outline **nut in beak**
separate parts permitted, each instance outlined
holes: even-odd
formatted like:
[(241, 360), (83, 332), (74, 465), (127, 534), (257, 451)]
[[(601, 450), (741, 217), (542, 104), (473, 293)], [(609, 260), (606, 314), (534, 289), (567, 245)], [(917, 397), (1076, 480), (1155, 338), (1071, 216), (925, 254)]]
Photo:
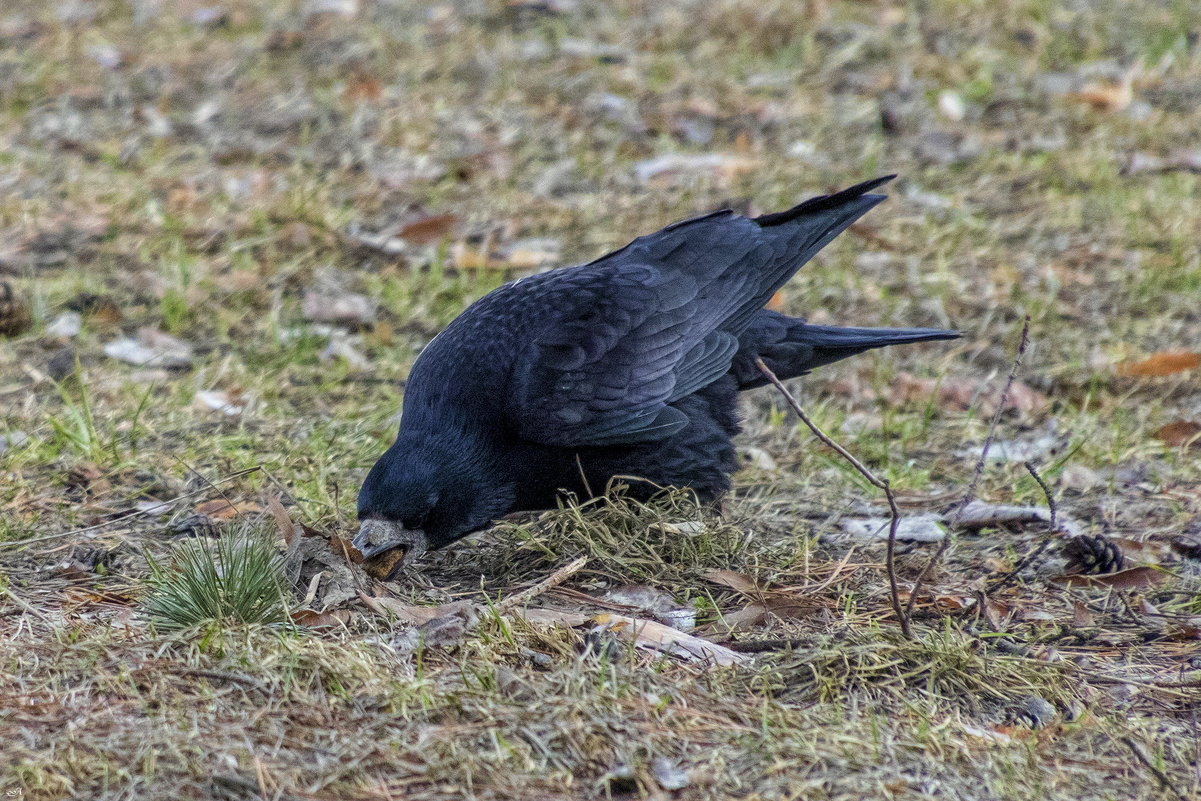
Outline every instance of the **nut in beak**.
[[(373, 561), (387, 561), (389, 565), (387, 571), (379, 571), (389, 578), (402, 566), (410, 563), (427, 550), (427, 539), (424, 532), (418, 529), (407, 529), (398, 522), (378, 519), (368, 519), (361, 522), (359, 531), (351, 543), (362, 553), (365, 565), (369, 570)], [(376, 558), (398, 549), (404, 549), (401, 558), (381, 559)]]

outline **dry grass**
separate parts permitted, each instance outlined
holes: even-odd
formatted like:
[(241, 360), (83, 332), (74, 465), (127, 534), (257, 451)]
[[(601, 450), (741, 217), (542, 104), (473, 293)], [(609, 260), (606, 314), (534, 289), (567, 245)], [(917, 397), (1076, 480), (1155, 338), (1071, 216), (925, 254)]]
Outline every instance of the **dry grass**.
[[(1165, 350), (1201, 350), (1201, 184), (1194, 161), (1201, 64), (1191, 3), (926, 2), (458, 3), (55, 2), (0, 9), (0, 282), (0, 430), (0, 791), (31, 799), (348, 798), (1197, 799), (1200, 461), (1154, 437), (1162, 425), (1201, 416), (1196, 370), (1149, 378), (1123, 376), (1117, 365)], [(237, 528), (273, 531), (265, 499), (281, 493), (295, 519), (325, 533), (350, 530), (357, 482), (394, 433), (400, 382), (420, 346), (471, 300), (538, 261), (581, 262), (668, 222), (725, 204), (763, 212), (886, 171), (900, 173), (892, 199), (800, 273), (779, 302), (822, 323), (958, 326), (964, 342), (877, 354), (821, 371), (798, 387), (807, 412), (897, 490), (905, 515), (944, 509), (962, 493), (1024, 315), (1034, 320), (1022, 382), (1048, 400), (1002, 417), (1000, 454), (1030, 442), (1034, 454), (991, 461), (979, 489), (986, 501), (1042, 504), (1042, 492), (1021, 466), (1030, 457), (1060, 497), (1060, 513), (1165, 572), (1153, 587), (1072, 589), (1050, 581), (1056, 563), (1034, 565), (983, 608), (980, 593), (1047, 535), (1037, 528), (962, 532), (916, 606), (915, 641), (899, 637), (888, 600), (882, 545), (837, 540), (840, 519), (882, 513), (880, 494), (808, 435), (769, 390), (748, 397), (745, 446), (759, 449), (722, 516), (670, 493), (651, 505), (594, 502), (512, 522), (431, 556), (388, 590), (409, 603), (474, 602), (478, 620), (441, 640), (349, 602), (350, 622), (326, 629), (233, 625), (156, 633), (139, 610), (153, 581), (142, 553), (166, 562), (178, 540)], [(596, 612), (618, 586), (647, 584), (752, 657), (740, 668), (715, 669), (635, 649), (587, 627), (534, 625), (494, 605), (582, 555), (588, 565), (535, 604)], [(104, 346), (147, 326), (194, 345), (190, 368), (129, 367), (105, 355)], [(329, 331), (303, 317), (307, 291), (359, 293), (380, 302), (375, 319)], [(457, 217), (447, 233), (388, 252), (369, 243), (438, 213)], [(720, 167), (642, 177), (651, 158), (722, 153)], [(779, 612), (724, 636), (719, 624), (758, 602)], [(898, 561), (910, 581), (930, 550), (919, 546)], [(215, 390), (243, 409), (231, 416), (205, 405)], [(714, 568), (742, 575), (753, 591), (713, 580)], [(939, 400), (912, 389), (928, 379), (952, 390)], [(61, 314), (78, 312), (81, 331), (64, 336)]]

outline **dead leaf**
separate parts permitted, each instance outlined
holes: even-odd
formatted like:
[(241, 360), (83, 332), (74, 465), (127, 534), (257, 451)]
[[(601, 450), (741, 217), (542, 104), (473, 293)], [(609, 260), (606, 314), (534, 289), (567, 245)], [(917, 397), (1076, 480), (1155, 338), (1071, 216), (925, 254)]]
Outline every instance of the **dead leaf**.
[(1163, 426), (1154, 432), (1155, 437), (1171, 447), (1201, 448), (1201, 424), (1181, 419), (1174, 421)]
[(236, 417), (242, 414), (245, 409), (245, 405), (241, 400), (241, 392), (236, 390), (231, 392), (216, 390), (203, 390), (197, 392), (194, 397), (193, 406), (199, 410), (209, 412), (217, 412), (228, 417)]
[(382, 87), (379, 81), (370, 75), (359, 73), (354, 76), (347, 84), (342, 93), (342, 98), (349, 102), (373, 102), (379, 100), (382, 95)]
[(277, 529), (286, 544), (290, 546), (297, 537), (303, 536), (304, 532), (302, 528), (294, 523), (290, 515), (284, 507), (278, 496), (271, 496), (268, 500), (268, 508), (276, 523)]
[(262, 511), (262, 506), (255, 501), (231, 501), (221, 498), (200, 502), (193, 510), (194, 514), (205, 516), (212, 520), (222, 521), (231, 519), (239, 515), (258, 513)]
[(351, 618), (350, 610), (338, 609), (327, 612), (317, 612), (311, 609), (296, 610), (289, 615), (293, 623), (310, 628), (329, 628), (346, 626)]
[(1201, 353), (1182, 351), (1162, 351), (1154, 354), (1144, 360), (1119, 364), (1116, 369), (1118, 375), (1129, 377), (1160, 377), (1194, 369), (1201, 366)]
[(954, 595), (938, 595), (933, 598), (935, 607), (942, 611), (960, 611), (975, 605), (975, 599), (970, 596)]
[(746, 156), (722, 153), (693, 154), (681, 153), (673, 153), (638, 162), (634, 170), (636, 179), (643, 184), (664, 184), (671, 183), (690, 177), (707, 174), (723, 181), (754, 169), (757, 165), (757, 161)]
[(375, 603), (396, 616), (399, 622), (415, 626), (420, 626), (433, 620), (474, 610), (474, 605), (468, 601), (458, 601), (446, 604), (426, 606), (419, 606), (406, 604), (394, 598), (377, 596), (373, 599)]
[[(918, 542), (940, 542), (947, 536), (940, 524), (940, 518), (935, 515), (920, 515), (900, 518), (897, 527), (896, 540)], [(888, 541), (890, 533), (892, 518), (880, 517), (870, 518), (847, 518), (839, 521), (839, 526), (848, 537), (860, 541)]]
[[(946, 517), (948, 523), (955, 522), (960, 528), (977, 529), (989, 526), (1024, 526), (1050, 522), (1050, 511), (1044, 507), (991, 504), (975, 499), (960, 511), (952, 510)], [(1079, 524), (1069, 518), (1060, 515), (1057, 521), (1060, 531), (1075, 535), (1081, 530)]]
[(399, 237), (408, 242), (423, 245), (436, 245), (451, 236), (459, 223), (458, 215), (448, 214), (427, 216), (404, 225), (398, 232)]
[(1098, 575), (1061, 575), (1051, 580), (1065, 587), (1103, 587), (1115, 589), (1138, 589), (1156, 586), (1167, 580), (1170, 574), (1150, 566), (1141, 566), (1113, 573)]
[(361, 294), (328, 290), (310, 289), (305, 291), (302, 301), (302, 317), (311, 322), (364, 325), (375, 321), (377, 305), (373, 299)]
[(1007, 603), (993, 599), (986, 599), (983, 609), (985, 618), (993, 629), (997, 631), (1004, 631), (1007, 626), (1009, 618), (1013, 610)]
[(111, 358), (139, 367), (158, 367), (170, 369), (180, 369), (190, 367), (193, 360), (193, 349), (191, 344), (158, 330), (147, 328), (143, 328), (138, 331), (138, 339), (124, 338), (115, 340), (103, 345), (103, 352)]
[(694, 633), (699, 636), (727, 638), (736, 633), (745, 631), (764, 623), (768, 618), (770, 613), (767, 607), (758, 603), (753, 603), (741, 609), (727, 612), (722, 612), (719, 620), (699, 628)]
[(964, 724), (962, 728), (964, 733), (993, 744), (1000, 745), (1007, 745), (1012, 741), (1012, 737), (1007, 733), (1000, 730), (1003, 727), (990, 727), (986, 728), (968, 724)]
[(491, 270), (531, 270), (555, 264), (560, 260), (560, 250), (557, 240), (523, 240), (501, 245), (486, 242), (477, 246), (460, 241), (451, 246), (450, 255), (455, 266), (460, 269)]
[(1083, 87), (1078, 91), (1066, 95), (1071, 99), (1088, 105), (1097, 111), (1107, 113), (1114, 113), (1122, 111), (1129, 107), (1133, 99), (1133, 93), (1132, 74), (1128, 74), (1120, 83), (1091, 83)]
[(84, 490), (93, 495), (109, 491), (113, 486), (104, 473), (97, 465), (90, 463), (81, 463), (68, 470), (66, 479), (68, 487)]
[(711, 582), (728, 587), (749, 596), (756, 596), (761, 594), (762, 590), (753, 578), (745, 574), (730, 570), (719, 569), (705, 571), (704, 577)]
[(1074, 601), (1072, 623), (1073, 628), (1089, 628), (1095, 626), (1095, 618), (1085, 605), (1079, 601)]
[(538, 625), (560, 625), (573, 628), (586, 624), (591, 618), (588, 614), (580, 612), (571, 612), (539, 608), (527, 608), (523, 609), (513, 609), (509, 613), (523, 618), (530, 623)]
[(634, 643), (637, 647), (648, 648), (689, 660), (711, 662), (719, 666), (730, 666), (747, 661), (747, 657), (728, 648), (653, 621), (607, 613), (603, 613), (593, 618), (593, 622), (623, 640)]

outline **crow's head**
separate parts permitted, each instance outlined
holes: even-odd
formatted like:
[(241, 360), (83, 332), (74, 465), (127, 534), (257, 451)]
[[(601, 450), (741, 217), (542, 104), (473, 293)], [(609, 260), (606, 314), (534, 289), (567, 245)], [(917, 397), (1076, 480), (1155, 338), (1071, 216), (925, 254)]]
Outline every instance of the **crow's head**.
[(405, 548), (404, 562), (409, 562), (428, 549), (430, 542), (425, 529), (438, 508), (441, 494), (437, 469), (419, 454), (405, 454), (396, 443), (374, 465), (361, 488), (358, 499), (359, 532), (352, 542), (366, 560), (395, 548)]
[(403, 563), (408, 563), (425, 551), (442, 547), (464, 536), (487, 526), (492, 520), (508, 511), (513, 497), (512, 489), (499, 482), (497, 466), (483, 458), (486, 448), (454, 438), (432, 440), (428, 437), (409, 437), (402, 434), (375, 464), (366, 477), (358, 497), (359, 531), (353, 541), (366, 560), (397, 548), (405, 549)]

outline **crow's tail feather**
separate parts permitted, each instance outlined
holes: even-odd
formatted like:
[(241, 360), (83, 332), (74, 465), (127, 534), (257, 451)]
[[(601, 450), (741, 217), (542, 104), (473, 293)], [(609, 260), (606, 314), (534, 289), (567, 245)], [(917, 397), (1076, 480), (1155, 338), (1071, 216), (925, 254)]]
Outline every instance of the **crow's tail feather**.
[(760, 358), (781, 379), (793, 378), (807, 373), (814, 369), (872, 349), (893, 345), (959, 338), (961, 334), (957, 331), (927, 328), (855, 328), (815, 325), (764, 310), (757, 315), (749, 328), (740, 339), (740, 347), (732, 366), (741, 391), (769, 384), (755, 364), (755, 359)]

